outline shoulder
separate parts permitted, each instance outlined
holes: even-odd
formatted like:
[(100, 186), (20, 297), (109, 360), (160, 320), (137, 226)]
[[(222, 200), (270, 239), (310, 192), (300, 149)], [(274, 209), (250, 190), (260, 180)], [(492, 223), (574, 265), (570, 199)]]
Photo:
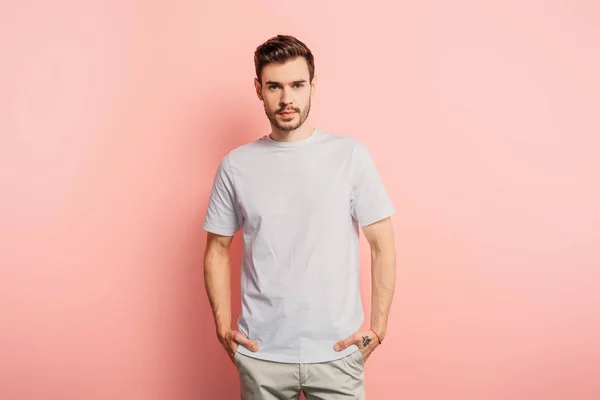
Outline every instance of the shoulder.
[(334, 146), (338, 149), (342, 151), (346, 151), (348, 155), (352, 155), (359, 147), (365, 148), (366, 147), (363, 142), (359, 139), (353, 136), (330, 132), (331, 131), (322, 130), (323, 134), (323, 141), (330, 144)]
[(253, 161), (260, 152), (264, 151), (264, 146), (261, 146), (260, 139), (255, 141), (237, 146), (229, 150), (220, 160), (220, 166), (230, 172), (234, 170), (238, 167), (242, 167)]

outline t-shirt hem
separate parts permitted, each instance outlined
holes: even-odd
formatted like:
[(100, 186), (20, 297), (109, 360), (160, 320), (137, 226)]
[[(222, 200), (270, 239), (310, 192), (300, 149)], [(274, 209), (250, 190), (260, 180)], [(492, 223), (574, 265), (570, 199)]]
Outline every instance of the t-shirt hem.
[(209, 232), (224, 236), (233, 236), (237, 231), (237, 229), (226, 228), (209, 223), (205, 223), (203, 226), (203, 229)]
[(393, 206), (391, 208), (379, 214), (367, 217), (361, 219), (360, 224), (361, 227), (364, 227), (384, 219), (390, 217), (395, 214), (396, 210)]
[(318, 363), (334, 361), (341, 359), (360, 350), (356, 345), (352, 345), (343, 350), (339, 351), (332, 350), (335, 352), (334, 353), (328, 352), (328, 355), (295, 355), (277, 354), (259, 351), (257, 352), (253, 352), (242, 346), (238, 346), (237, 352), (246, 356), (267, 361), (285, 363)]

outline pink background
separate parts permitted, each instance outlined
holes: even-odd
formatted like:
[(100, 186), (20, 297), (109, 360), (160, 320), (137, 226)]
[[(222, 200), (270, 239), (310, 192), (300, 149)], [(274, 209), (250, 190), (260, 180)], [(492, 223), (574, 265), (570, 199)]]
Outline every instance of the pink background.
[[(319, 84), (310, 117), (315, 126), (363, 140), (371, 149), (398, 211), (394, 218), (398, 255), (398, 280), (387, 340), (367, 362), (366, 383), (368, 399), (553, 400), (600, 399), (600, 183), (600, 7), (596, 1), (470, 1), (370, 2), (326, 1), (283, 2), (267, 1), (28, 1), (3, 2), (0, 11), (0, 187), (0, 400), (97, 399), (126, 400), (238, 399), (236, 371), (217, 342), (202, 279), (205, 233), (201, 228), (214, 172), (221, 157), (232, 148), (269, 133), (269, 125), (252, 85), (254, 48), (277, 33), (294, 34), (314, 50)], [(363, 237), (363, 295), (369, 320), (369, 254)], [(234, 241), (234, 265), (240, 262), (240, 236)]]

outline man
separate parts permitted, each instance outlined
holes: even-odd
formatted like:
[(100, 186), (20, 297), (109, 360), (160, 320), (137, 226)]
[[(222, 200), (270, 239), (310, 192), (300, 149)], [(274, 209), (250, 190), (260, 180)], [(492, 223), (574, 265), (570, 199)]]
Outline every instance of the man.
[[(316, 86), (313, 55), (302, 42), (291, 36), (278, 35), (257, 48), (254, 56), (256, 72), (255, 87), (258, 98), (262, 101), (272, 129), (270, 134), (233, 150), (222, 159), (214, 180), (204, 227), (208, 234), (205, 258), (205, 284), (215, 321), (218, 338), (239, 371), (242, 399), (297, 399), (303, 391), (307, 399), (364, 399), (364, 362), (385, 337), (388, 315), (395, 285), (395, 256), (393, 232), (390, 217), (395, 211), (368, 149), (356, 139), (333, 134), (311, 126), (308, 121), (311, 98)], [(242, 312), (238, 319), (238, 330), (232, 330), (229, 249), (234, 234), (241, 229), (243, 237), (243, 255), (241, 276)], [(362, 331), (363, 317), (359, 277), (359, 226), (371, 247), (372, 297), (370, 329)]]

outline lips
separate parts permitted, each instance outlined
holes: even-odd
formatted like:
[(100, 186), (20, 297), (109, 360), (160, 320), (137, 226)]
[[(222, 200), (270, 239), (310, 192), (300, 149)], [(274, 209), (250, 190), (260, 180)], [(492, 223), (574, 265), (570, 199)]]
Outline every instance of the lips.
[(288, 116), (295, 114), (295, 111), (288, 111), (286, 112), (279, 113), (281, 114), (279, 115)]

